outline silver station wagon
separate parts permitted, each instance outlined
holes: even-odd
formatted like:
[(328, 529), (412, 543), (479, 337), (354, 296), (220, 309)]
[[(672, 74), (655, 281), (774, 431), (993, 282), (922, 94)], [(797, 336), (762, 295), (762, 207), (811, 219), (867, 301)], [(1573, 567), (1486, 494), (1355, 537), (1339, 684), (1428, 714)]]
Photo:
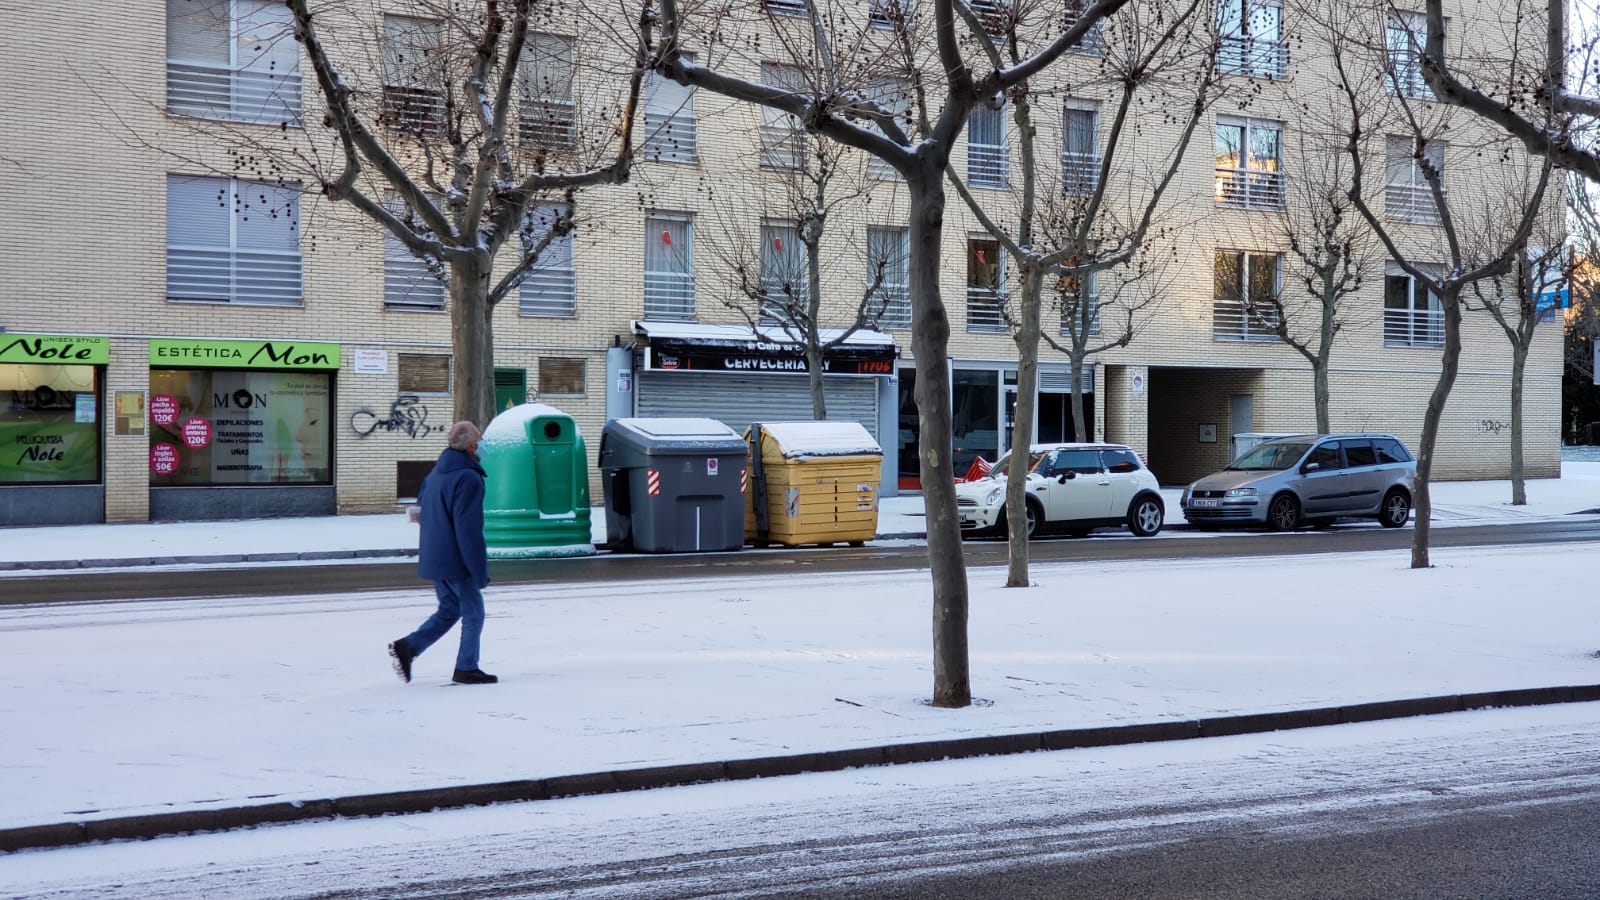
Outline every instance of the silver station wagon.
[(1274, 530), (1290, 530), (1305, 524), (1324, 527), (1341, 517), (1375, 518), (1384, 527), (1401, 528), (1410, 516), (1416, 460), (1395, 436), (1378, 433), (1348, 433), (1344, 434), (1287, 436), (1259, 444), (1233, 461), (1227, 468), (1192, 483), (1182, 494), (1181, 506), (1189, 523), (1200, 528), (1226, 524), (1263, 524)]

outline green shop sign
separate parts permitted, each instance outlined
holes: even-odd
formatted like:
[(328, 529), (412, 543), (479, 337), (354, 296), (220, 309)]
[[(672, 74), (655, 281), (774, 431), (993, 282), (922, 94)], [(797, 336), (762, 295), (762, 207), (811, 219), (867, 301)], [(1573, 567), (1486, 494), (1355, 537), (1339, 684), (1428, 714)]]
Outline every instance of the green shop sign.
[(282, 369), (338, 369), (340, 365), (340, 345), (333, 343), (294, 341), (253, 341), (154, 339), (150, 341), (150, 365), (156, 368), (175, 366), (213, 368)]
[(110, 338), (52, 335), (0, 333), (0, 363), (42, 364), (107, 364), (110, 359)]

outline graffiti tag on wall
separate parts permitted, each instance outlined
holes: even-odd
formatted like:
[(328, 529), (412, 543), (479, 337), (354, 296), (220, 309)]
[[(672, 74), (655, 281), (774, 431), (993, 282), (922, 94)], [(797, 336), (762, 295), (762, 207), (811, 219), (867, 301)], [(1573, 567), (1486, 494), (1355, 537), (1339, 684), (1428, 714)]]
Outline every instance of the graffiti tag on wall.
[(395, 399), (386, 415), (381, 415), (368, 409), (362, 409), (353, 413), (350, 420), (351, 430), (359, 437), (364, 438), (376, 432), (403, 433), (414, 439), (423, 437), (435, 431), (443, 431), (444, 425), (427, 425), (428, 409), (417, 396), (401, 395)]

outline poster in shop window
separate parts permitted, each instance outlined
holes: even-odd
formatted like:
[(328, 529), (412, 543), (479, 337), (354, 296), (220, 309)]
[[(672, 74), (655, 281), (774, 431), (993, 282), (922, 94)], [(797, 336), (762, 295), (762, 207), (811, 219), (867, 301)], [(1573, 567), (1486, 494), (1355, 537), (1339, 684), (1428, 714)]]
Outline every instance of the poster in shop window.
[[(233, 370), (152, 370), (152, 391), (173, 395), (178, 407), (177, 423), (167, 426), (152, 424), (151, 443), (173, 443), (181, 456), (171, 474), (153, 473), (152, 484), (199, 485), (329, 483), (331, 473), (330, 384), (329, 376), (319, 372), (272, 372)], [(203, 422), (206, 440), (195, 439), (202, 429)]]

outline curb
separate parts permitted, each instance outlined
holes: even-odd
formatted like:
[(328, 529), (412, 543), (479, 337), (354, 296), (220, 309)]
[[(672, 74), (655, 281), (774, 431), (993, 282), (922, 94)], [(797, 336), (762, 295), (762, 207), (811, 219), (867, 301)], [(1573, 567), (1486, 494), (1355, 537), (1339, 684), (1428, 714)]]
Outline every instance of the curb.
[(58, 571), (62, 570), (167, 565), (188, 565), (367, 559), (416, 557), (418, 551), (414, 548), (289, 552), (248, 553), (69, 560), (30, 561), (0, 561), (0, 571)]
[(1535, 688), (1392, 700), (1342, 706), (1153, 723), (927, 741), (835, 751), (556, 776), (549, 778), (359, 795), (326, 799), (167, 813), (0, 829), (0, 853), (121, 840), (143, 839), (315, 820), (342, 819), (443, 810), (510, 802), (523, 802), (910, 763), (1238, 735), (1376, 721), (1474, 710), (1600, 701), (1600, 684)]

